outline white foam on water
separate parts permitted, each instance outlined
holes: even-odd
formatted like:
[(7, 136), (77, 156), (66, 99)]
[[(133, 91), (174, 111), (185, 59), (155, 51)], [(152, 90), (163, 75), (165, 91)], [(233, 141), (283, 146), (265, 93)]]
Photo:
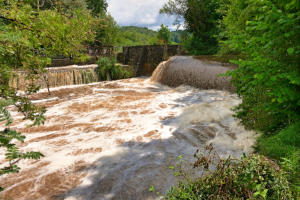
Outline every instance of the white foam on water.
[[(194, 160), (193, 155), (197, 149), (202, 149), (208, 144), (213, 143), (217, 151), (224, 157), (231, 155), (238, 158), (243, 152), (248, 153), (252, 151), (251, 147), (255, 141), (255, 133), (245, 130), (232, 116), (232, 108), (240, 103), (240, 99), (236, 95), (225, 91), (213, 90), (201, 90), (188, 86), (183, 86), (172, 88), (158, 84), (144, 78), (131, 79), (91, 84), (92, 92), (75, 98), (60, 99), (59, 103), (48, 108), (46, 115), (49, 120), (44, 127), (38, 130), (31, 129), (25, 134), (29, 143), (19, 147), (23, 151), (33, 150), (42, 152), (46, 156), (38, 162), (24, 161), (20, 162), (22, 183), (16, 179), (16, 175), (6, 175), (1, 178), (1, 182), (7, 183), (6, 190), (2, 195), (14, 199), (65, 199), (69, 200), (100, 199), (161, 199), (147, 190), (153, 184), (157, 191), (163, 194), (177, 181), (169, 167), (176, 163), (176, 158), (181, 154), (186, 162), (191, 164)], [(25, 171), (36, 168), (35, 176), (29, 177), (25, 176)], [(21, 184), (27, 181), (33, 183), (34, 187), (25, 187)], [(13, 128), (25, 128), (24, 122), (14, 126)], [(44, 178), (51, 174), (59, 173), (55, 178)], [(70, 86), (61, 88), (71, 88), (75, 90), (83, 86)], [(23, 188), (19, 194), (13, 193), (19, 187)], [(78, 163), (84, 163), (84, 167), (80, 168)], [(50, 184), (54, 184), (53, 188), (49, 189)], [(43, 166), (39, 166), (40, 163), (47, 163)], [(49, 98), (49, 102), (57, 99)], [(55, 180), (62, 176), (62, 180)], [(12, 185), (12, 179), (16, 181)], [(112, 84), (109, 88), (107, 84)]]

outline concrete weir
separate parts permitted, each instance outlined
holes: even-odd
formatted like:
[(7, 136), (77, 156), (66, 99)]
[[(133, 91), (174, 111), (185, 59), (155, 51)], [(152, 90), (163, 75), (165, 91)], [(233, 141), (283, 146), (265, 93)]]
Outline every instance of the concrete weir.
[[(62, 67), (53, 67), (47, 68), (47, 73), (38, 75), (40, 76), (38, 80), (35, 80), (35, 84), (41, 86), (41, 88), (47, 88), (47, 83), (50, 88), (63, 86), (74, 85), (87, 84), (95, 82), (104, 81), (100, 79), (97, 73), (97, 64), (92, 64), (90, 65), (82, 65), (84, 66), (73, 65)], [(25, 90), (32, 80), (26, 80), (26, 72), (17, 72), (13, 79), (11, 80), (10, 85), (15, 88), (19, 90)], [(128, 66), (123, 65), (123, 68), (127, 70), (132, 71), (132, 69)]]
[(233, 92), (235, 88), (231, 85), (229, 77), (220, 77), (220, 74), (225, 74), (229, 70), (233, 70), (234, 66), (227, 64), (206, 60), (201, 60), (194, 58), (191, 56), (174, 56), (167, 61), (161, 62), (154, 72), (151, 78), (152, 81), (156, 82), (173, 87), (177, 87), (181, 85), (187, 85), (201, 89), (212, 89), (225, 90)]
[[(100, 81), (96, 71), (97, 65), (93, 64), (94, 65), (87, 65), (81, 66), (73, 65), (62, 67), (55, 67), (47, 68), (47, 73), (41, 74), (38, 80), (36, 80), (36, 84), (41, 86), (41, 88), (46, 88), (48, 83), (50, 87), (55, 87), (71, 85), (85, 84)], [(11, 86), (20, 90), (25, 90), (32, 80), (26, 80), (26, 72), (17, 72), (15, 76), (11, 81)]]

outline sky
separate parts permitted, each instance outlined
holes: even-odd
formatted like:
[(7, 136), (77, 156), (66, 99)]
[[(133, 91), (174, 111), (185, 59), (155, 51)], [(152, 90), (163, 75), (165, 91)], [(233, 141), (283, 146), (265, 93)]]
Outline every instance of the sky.
[(147, 27), (156, 31), (160, 26), (162, 24), (169, 26), (169, 28), (173, 30), (177, 28), (173, 24), (175, 18), (174, 16), (162, 15), (159, 14), (159, 11), (167, 0), (108, 0), (108, 12), (113, 16), (117, 23), (121, 26), (134, 26)]

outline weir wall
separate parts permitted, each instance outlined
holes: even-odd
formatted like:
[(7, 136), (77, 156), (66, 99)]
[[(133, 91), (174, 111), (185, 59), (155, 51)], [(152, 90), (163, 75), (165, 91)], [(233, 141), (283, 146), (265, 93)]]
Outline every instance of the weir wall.
[[(55, 67), (47, 68), (47, 73), (41, 74), (39, 75), (38, 79), (34, 80), (34, 85), (39, 85), (43, 88), (47, 88), (47, 84), (50, 88), (55, 87), (71, 85), (86, 84), (95, 82), (104, 81), (98, 76), (97, 67), (96, 63), (91, 65), (87, 65), (81, 66), (74, 65), (62, 67)], [(32, 82), (32, 80), (26, 78), (26, 72), (20, 71), (15, 73), (15, 75), (10, 83), (11, 86), (19, 90), (25, 90)], [(122, 65), (123, 68), (130, 71), (133, 71), (130, 66), (126, 66)]]
[(133, 46), (123, 47), (123, 53), (122, 53), (117, 56), (118, 60), (118, 62), (123, 63), (123, 64), (133, 66), (135, 74), (135, 76), (151, 76), (151, 75), (158, 65), (163, 61), (168, 60), (168, 58), (176, 55), (180, 55), (184, 53), (183, 52), (181, 46), (177, 45), (148, 45), (146, 46)]

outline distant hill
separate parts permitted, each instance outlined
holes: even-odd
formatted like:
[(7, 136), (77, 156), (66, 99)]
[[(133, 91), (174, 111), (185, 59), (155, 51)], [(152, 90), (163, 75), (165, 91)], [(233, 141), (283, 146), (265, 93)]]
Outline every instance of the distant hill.
[[(157, 44), (157, 31), (152, 30), (145, 27), (127, 26), (122, 26), (124, 27), (120, 27), (118, 40), (117, 41), (117, 45), (120, 46), (131, 46), (144, 45), (148, 45)], [(171, 34), (171, 39), (174, 45), (175, 44), (180, 43), (180, 37), (182, 33), (182, 31), (172, 31)]]
[(136, 32), (142, 34), (144, 34), (154, 37), (156, 36), (157, 32), (153, 30), (146, 28), (148, 27), (144, 27), (128, 26), (124, 26), (120, 28), (121, 32), (127, 32), (125, 31)]

